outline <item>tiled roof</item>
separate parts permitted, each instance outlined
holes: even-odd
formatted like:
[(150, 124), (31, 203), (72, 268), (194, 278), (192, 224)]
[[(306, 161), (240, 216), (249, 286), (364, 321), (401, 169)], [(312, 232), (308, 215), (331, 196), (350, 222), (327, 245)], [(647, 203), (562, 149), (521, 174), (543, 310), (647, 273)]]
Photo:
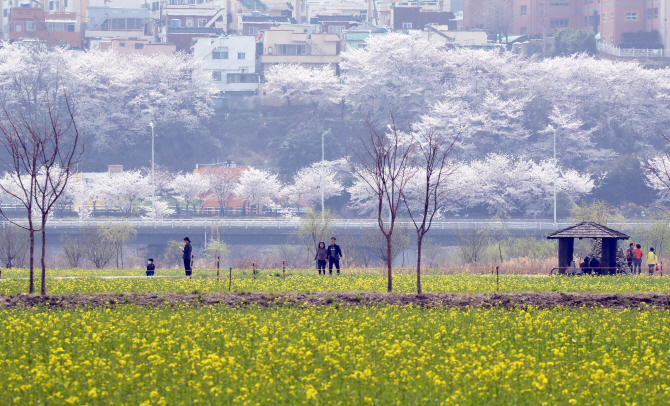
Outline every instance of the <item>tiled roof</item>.
[(605, 226), (592, 222), (583, 222), (552, 233), (547, 236), (548, 239), (569, 238), (605, 238), (628, 239), (629, 236)]

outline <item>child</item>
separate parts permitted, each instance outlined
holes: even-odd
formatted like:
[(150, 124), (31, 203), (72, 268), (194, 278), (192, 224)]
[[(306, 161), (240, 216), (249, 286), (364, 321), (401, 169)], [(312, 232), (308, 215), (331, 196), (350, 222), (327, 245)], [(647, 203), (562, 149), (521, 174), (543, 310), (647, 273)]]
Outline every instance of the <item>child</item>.
[(644, 254), (641, 248), (641, 244), (636, 244), (636, 248), (633, 252), (633, 273), (634, 275), (637, 271), (637, 274), (641, 274), (642, 256), (643, 258)]
[(155, 266), (152, 258), (149, 258), (147, 267), (146, 274), (147, 277), (152, 276), (154, 276)]
[(653, 275), (657, 262), (657, 256), (654, 251), (656, 250), (652, 247), (651, 247), (647, 256), (648, 270), (650, 275)]

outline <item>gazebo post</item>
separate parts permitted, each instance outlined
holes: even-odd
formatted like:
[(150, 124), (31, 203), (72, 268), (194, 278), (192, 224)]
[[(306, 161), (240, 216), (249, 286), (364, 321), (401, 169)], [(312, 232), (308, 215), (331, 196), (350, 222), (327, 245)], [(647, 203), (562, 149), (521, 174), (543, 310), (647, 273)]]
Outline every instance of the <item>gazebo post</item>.
[(601, 267), (604, 268), (604, 272), (601, 274), (613, 274), (616, 266), (616, 259), (617, 239), (613, 238), (602, 238), (602, 258)]
[(573, 259), (574, 245), (574, 238), (560, 237), (562, 238), (558, 238), (558, 262), (559, 274), (565, 274), (567, 269), (570, 268)]

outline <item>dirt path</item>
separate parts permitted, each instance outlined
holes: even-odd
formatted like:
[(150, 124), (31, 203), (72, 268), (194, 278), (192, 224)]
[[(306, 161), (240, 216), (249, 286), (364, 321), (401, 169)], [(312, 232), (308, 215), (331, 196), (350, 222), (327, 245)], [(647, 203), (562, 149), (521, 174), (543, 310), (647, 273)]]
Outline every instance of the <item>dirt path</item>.
[(463, 294), (429, 293), (420, 295), (414, 294), (395, 294), (363, 292), (321, 292), (319, 293), (249, 293), (245, 294), (229, 293), (187, 294), (162, 293), (90, 294), (70, 294), (47, 296), (21, 294), (12, 296), (0, 296), (0, 307), (7, 309), (31, 307), (57, 308), (96, 307), (114, 307), (126, 304), (151, 307), (183, 304), (194, 305), (214, 305), (234, 307), (256, 305), (265, 307), (302, 305), (333, 306), (387, 305), (404, 305), (413, 304), (424, 307), (450, 307), (454, 308), (485, 307), (520, 308), (531, 306), (542, 308), (550, 308), (561, 306), (573, 308), (582, 307), (635, 308), (653, 306), (670, 310), (670, 294), (658, 293), (603, 294), (575, 293), (553, 293)]

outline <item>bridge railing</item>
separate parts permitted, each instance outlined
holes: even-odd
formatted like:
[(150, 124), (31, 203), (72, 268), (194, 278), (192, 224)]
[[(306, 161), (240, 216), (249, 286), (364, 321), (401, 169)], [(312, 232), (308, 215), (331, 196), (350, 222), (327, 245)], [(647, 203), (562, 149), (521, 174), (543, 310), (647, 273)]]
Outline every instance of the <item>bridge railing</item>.
[[(96, 226), (126, 222), (137, 228), (204, 228), (214, 226), (221, 226), (225, 228), (298, 228), (301, 220), (282, 218), (273, 219), (263, 218), (256, 219), (250, 218), (222, 219), (162, 219), (158, 220), (144, 219), (88, 219), (84, 220), (74, 219), (52, 219), (47, 221), (47, 228), (75, 228)], [(469, 228), (498, 228), (504, 225), (507, 229), (522, 230), (544, 230), (548, 232), (564, 228), (574, 224), (572, 223), (557, 223), (529, 220), (508, 221), (504, 222), (493, 220), (439, 220), (433, 222), (431, 229), (454, 230), (465, 230)], [(349, 229), (374, 228), (378, 227), (377, 219), (336, 219), (331, 221), (335, 228), (343, 230)], [(609, 227), (619, 230), (630, 230), (636, 228), (647, 228), (652, 223), (646, 222), (636, 222), (634, 223), (609, 223)], [(414, 226), (411, 221), (396, 221), (396, 227), (407, 227), (413, 230)], [(2, 220), (2, 228), (10, 225), (10, 221)], [(27, 225), (27, 220), (16, 220), (19, 224)], [(39, 229), (39, 222), (34, 223)]]

